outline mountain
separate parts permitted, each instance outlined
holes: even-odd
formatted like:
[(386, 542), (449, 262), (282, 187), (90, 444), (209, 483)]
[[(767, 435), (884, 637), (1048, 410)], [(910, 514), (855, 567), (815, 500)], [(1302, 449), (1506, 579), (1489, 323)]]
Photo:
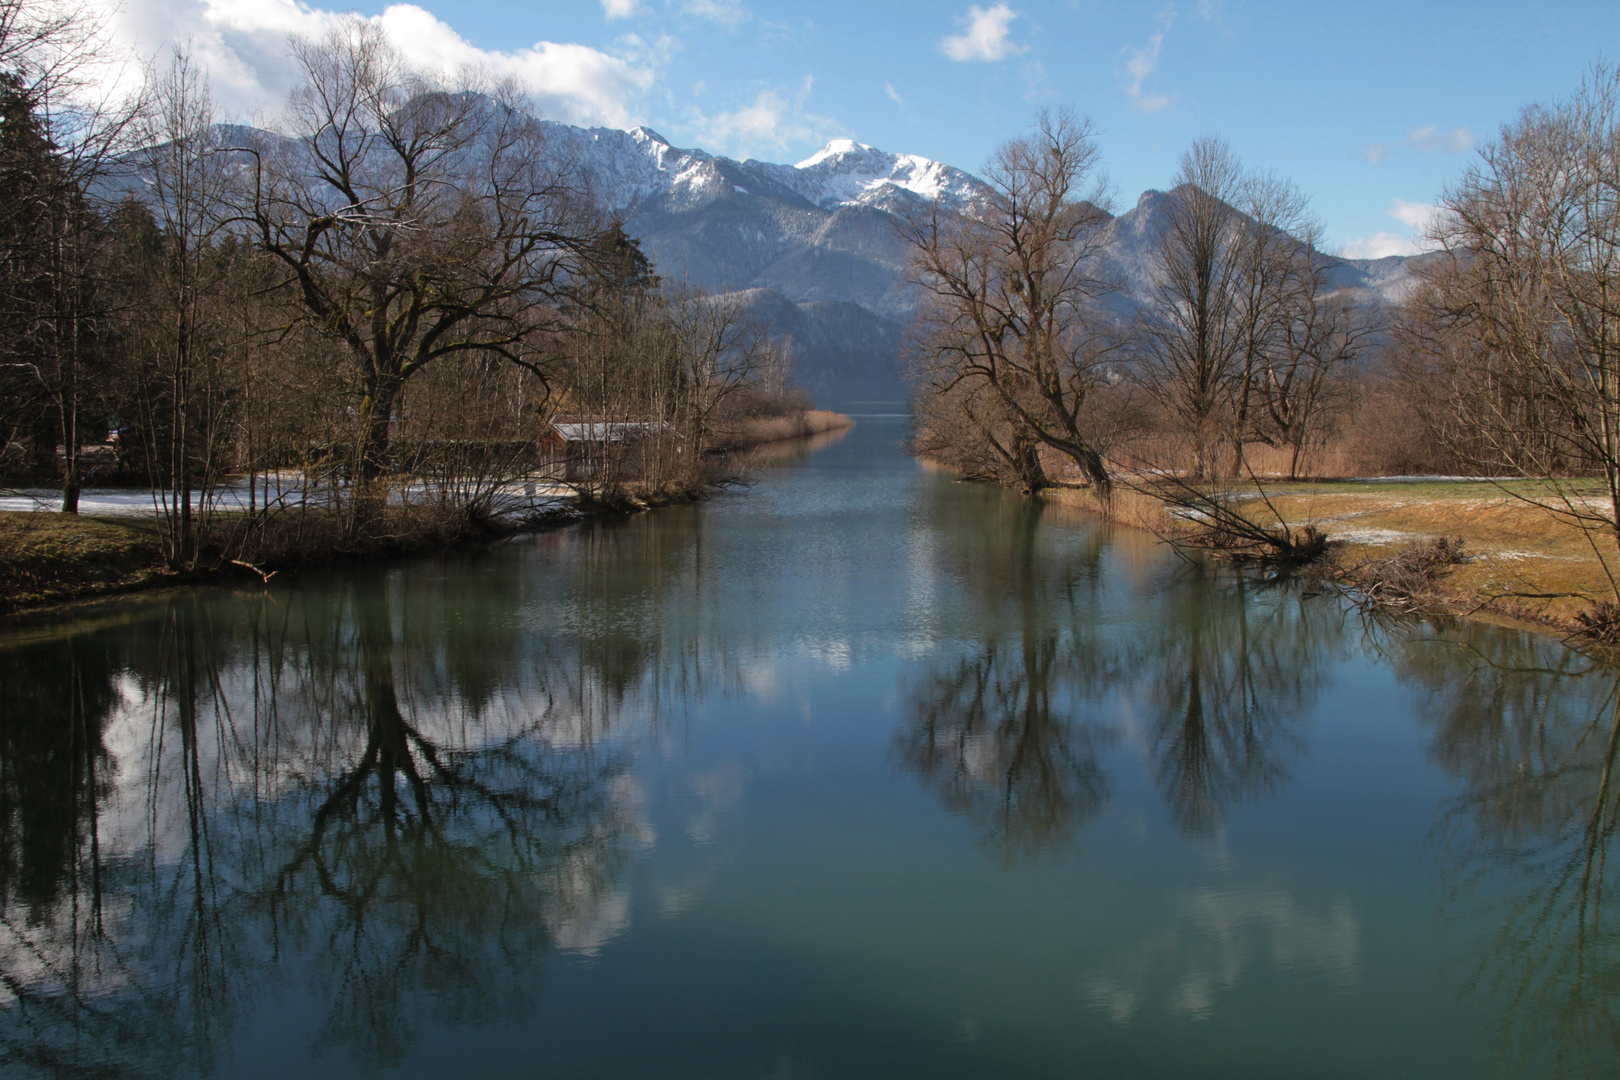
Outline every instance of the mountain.
[[(949, 212), (973, 214), (990, 192), (983, 181), (960, 169), (914, 155), (892, 153), (845, 139), (835, 140), (796, 165), (725, 158), (697, 149), (679, 149), (651, 129), (582, 128), (542, 121), (551, 151), (577, 175), (601, 204), (620, 218), (665, 279), (738, 296), (779, 333), (791, 336), (799, 382), (824, 405), (905, 400), (899, 356), (905, 330), (916, 309), (916, 296), (905, 280), (910, 251), (895, 228), (898, 215), (937, 200)], [(1106, 255), (1123, 287), (1109, 302), (1123, 316), (1151, 298), (1154, 249), (1169, 194), (1149, 190), (1127, 211), (1109, 220)], [(1335, 286), (1385, 306), (1401, 300), (1426, 256), (1337, 261), (1330, 274)], [(219, 131), (226, 146), (264, 145), (277, 137), (248, 128), (230, 127)], [(133, 174), (120, 180), (122, 193), (141, 195), (139, 179)]]
[[(917, 301), (904, 279), (910, 251), (894, 229), (897, 214), (935, 198), (953, 212), (971, 213), (989, 191), (984, 183), (966, 172), (913, 155), (895, 154), (847, 140), (835, 140), (798, 165), (736, 160), (676, 148), (650, 130), (582, 129), (550, 124), (552, 142), (579, 164), (599, 199), (622, 218), (663, 275), (716, 291), (740, 294), (757, 314), (793, 339), (800, 380), (823, 404), (903, 399), (906, 393), (899, 369), (899, 347)], [(1169, 194), (1149, 190), (1127, 211), (1109, 220), (1106, 256), (1122, 287), (1109, 306), (1126, 316), (1151, 297), (1153, 256)], [(1413, 271), (1426, 257), (1337, 260), (1329, 275), (1334, 285), (1382, 306), (1398, 302), (1413, 283)]]
[[(1118, 307), (1126, 310), (1147, 301), (1153, 293), (1152, 270), (1156, 238), (1160, 235), (1170, 194), (1150, 189), (1141, 195), (1133, 208), (1110, 221), (1110, 234), (1105, 245), (1106, 255), (1123, 287)], [(1373, 260), (1335, 258), (1328, 272), (1328, 280), (1335, 289), (1348, 291), (1376, 304), (1392, 305), (1401, 301), (1415, 282), (1414, 271), (1433, 256), (1421, 255), (1413, 257), (1394, 256)]]
[(836, 140), (797, 165), (735, 160), (674, 147), (652, 130), (583, 129), (547, 123), (550, 143), (583, 173), (600, 202), (621, 217), (663, 276), (715, 291), (741, 294), (755, 313), (792, 338), (800, 382), (822, 403), (901, 402), (906, 394), (897, 363), (902, 335), (917, 303), (904, 279), (909, 251), (894, 229), (896, 214), (936, 199), (954, 212), (970, 212), (987, 192), (983, 182), (961, 170), (914, 155), (894, 154), (848, 140)]

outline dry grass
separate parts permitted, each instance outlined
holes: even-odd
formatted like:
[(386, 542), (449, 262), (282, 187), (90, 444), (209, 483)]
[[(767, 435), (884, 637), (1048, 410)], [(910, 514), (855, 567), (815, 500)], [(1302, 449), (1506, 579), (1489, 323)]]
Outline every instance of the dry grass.
[[(1427, 588), (1406, 591), (1402, 603), (1457, 614), (1470, 614), (1568, 632), (1590, 633), (1601, 606), (1615, 598), (1610, 575), (1620, 580), (1620, 564), (1611, 534), (1586, 532), (1557, 510), (1563, 504), (1548, 488), (1534, 481), (1488, 482), (1431, 480), (1418, 482), (1376, 481), (1266, 484), (1270, 505), (1237, 487), (1232, 490), (1251, 519), (1271, 524), (1272, 508), (1291, 526), (1315, 525), (1333, 542), (1333, 570), (1349, 583), (1385, 583), (1390, 573), (1442, 543), (1460, 539), (1462, 557), (1424, 566)], [(1141, 492), (1120, 489), (1106, 512), (1086, 490), (1062, 489), (1052, 497), (1103, 512), (1113, 520), (1166, 536), (1184, 535), (1187, 527), (1167, 513), (1162, 501)]]
[(783, 416), (759, 418), (746, 421), (729, 437), (718, 442), (717, 448), (736, 450), (778, 442), (812, 437), (829, 432), (845, 430), (854, 424), (848, 416), (827, 410), (809, 409)]
[(1451, 537), (1461, 538), (1468, 558), (1445, 573), (1443, 592), (1453, 610), (1487, 612), (1567, 630), (1579, 629), (1578, 617), (1614, 594), (1609, 575), (1617, 570), (1612, 537), (1590, 535), (1554, 511), (1561, 503), (1548, 492), (1521, 481), (1508, 486), (1462, 482), (1430, 482), (1419, 484), (1366, 484), (1361, 491), (1343, 490), (1351, 485), (1322, 485), (1319, 490), (1290, 490), (1271, 497), (1283, 515), (1312, 521), (1339, 542), (1338, 562), (1349, 569), (1388, 557), (1392, 551)]
[[(1558, 511), (1563, 501), (1548, 483), (1532, 480), (1497, 481), (1382, 478), (1290, 482), (1265, 476), (1267, 461), (1256, 462), (1268, 500), (1258, 499), (1253, 483), (1228, 483), (1229, 492), (1252, 521), (1274, 524), (1273, 510), (1290, 526), (1314, 525), (1333, 541), (1331, 572), (1353, 584), (1385, 583), (1421, 561), (1423, 582), (1405, 591), (1404, 605), (1591, 635), (1620, 619), (1610, 574), (1620, 581), (1620, 564), (1612, 534), (1586, 532)], [(1168, 537), (1187, 536), (1189, 526), (1167, 512), (1163, 501), (1139, 490), (1117, 488), (1110, 506), (1102, 507), (1088, 489), (1067, 487), (1048, 492), (1049, 498), (1103, 514), (1113, 521)], [(1563, 485), (1591, 510), (1601, 512), (1607, 500), (1598, 484)], [(1461, 540), (1461, 558), (1436, 561), (1428, 558), (1439, 543)]]
[(78, 597), (111, 594), (145, 586), (163, 578), (157, 540), (150, 523), (143, 520), (102, 520), (60, 513), (0, 511), (0, 613)]

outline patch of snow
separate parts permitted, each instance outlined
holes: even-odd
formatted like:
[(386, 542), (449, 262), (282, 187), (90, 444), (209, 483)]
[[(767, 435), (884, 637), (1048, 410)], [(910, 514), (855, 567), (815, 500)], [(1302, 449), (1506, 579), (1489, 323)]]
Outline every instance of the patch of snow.
[(842, 205), (863, 205), (883, 199), (887, 189), (905, 191), (928, 200), (938, 199), (957, 209), (976, 201), (983, 195), (982, 183), (961, 170), (917, 155), (892, 153), (846, 139), (835, 139), (812, 156), (791, 167), (792, 175), (780, 175), (781, 181), (824, 209)]
[[(574, 505), (576, 496), (572, 489), (553, 480), (517, 480), (504, 485), (492, 495), (492, 509), (496, 517), (562, 513)], [(137, 489), (87, 488), (80, 494), (79, 513), (84, 516), (157, 516), (161, 510), (154, 492)], [(268, 502), (286, 506), (327, 504), (332, 494), (325, 486), (307, 495), (301, 477), (292, 473), (259, 478), (253, 502), (262, 508)], [(61, 504), (61, 491), (45, 489), (22, 489), (0, 494), (0, 511), (57, 512)], [(214, 490), (211, 506), (219, 511), (246, 511), (249, 505), (249, 486), (244, 481)], [(437, 496), (428, 485), (414, 484), (392, 494), (394, 502), (423, 502)], [(200, 493), (193, 493), (193, 508), (200, 510), (206, 505)], [(161, 497), (172, 505), (174, 493), (162, 492)]]
[(1409, 542), (1420, 538), (1420, 534), (1386, 529), (1368, 528), (1334, 531), (1330, 533), (1330, 538), (1347, 542), (1381, 545)]

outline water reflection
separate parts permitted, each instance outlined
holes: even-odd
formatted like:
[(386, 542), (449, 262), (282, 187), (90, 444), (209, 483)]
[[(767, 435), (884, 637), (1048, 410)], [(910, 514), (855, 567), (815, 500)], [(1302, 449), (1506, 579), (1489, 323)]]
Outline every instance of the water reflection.
[[(423, 1030), (521, 1016), (532, 1007), (551, 945), (590, 951), (624, 928), (629, 910), (615, 877), (646, 832), (634, 783), (619, 755), (593, 737), (593, 706), (625, 695), (584, 693), (586, 664), (528, 666), (511, 630), (478, 634), (471, 651), (445, 649), (441, 607), (409, 592), (405, 576), (355, 573), (344, 588), (252, 602), (228, 617), (196, 597), (172, 599), (141, 635), (49, 642), (6, 657), (0, 775), (5, 937), (0, 966), (13, 1006), (0, 1011), (0, 1034), (9, 1061), (49, 1074), (144, 1075), (228, 1065), (228, 1046), (247, 1021), (238, 1003), (266, 992), (306, 994), (319, 1004), (309, 1049), (370, 1069), (400, 1061)], [(480, 574), (467, 573), (452, 586), (476, 588)]]
[[(1433, 911), (1409, 851), (1377, 848), (1400, 865), (1323, 873), (1318, 850), (1368, 849), (1352, 777), (1385, 783), (1390, 763), (1333, 759), (1417, 736), (1376, 743), (1354, 704), (1365, 684), (1422, 715), (1435, 768), (1398, 811), (1406, 839), (1426, 832), (1443, 773), (1456, 784), (1437, 843), (1459, 921), (1496, 932), (1479, 981), (1501, 1023), (1507, 1075), (1605, 1075), (1614, 1065), (1617, 986), (1611, 873), (1619, 676), (1550, 643), (1483, 628), (1394, 634), (1288, 588), (1174, 561), (1053, 506), (895, 472), (832, 483), (529, 537), (492, 554), (333, 574), (254, 594), (199, 593), (120, 605), (123, 622), (0, 647), (0, 1062), (25, 1075), (172, 1076), (276, 1062), (339, 1074), (429, 1064), (495, 1025), (527, 1026), (514, 1043), (571, 1030), (578, 1062), (609, 1061), (625, 1024), (673, 1054), (755, 1039), (750, 1060), (691, 1057), (693, 1073), (764, 1074), (775, 1059), (845, 1076), (827, 1062), (907, 1060), (971, 1009), (974, 1062), (1073, 1062), (1086, 1047), (1132, 1045), (1118, 1072), (1178, 1072), (1154, 1051), (1165, 1021), (1246, 1063), (1243, 1038), (1340, 1022), (1341, 1050), (1402, 980), (1426, 976), (1435, 955), (1391, 960), (1392, 924), (1420, 925)], [(884, 1035), (832, 1058), (819, 1041), (839, 1025)], [(1446, 1013), (1448, 1054), (1467, 1041)]]
[(1361, 926), (1347, 901), (1334, 901), (1323, 911), (1312, 910), (1276, 889), (1200, 889), (1177, 904), (1170, 920), (1154, 933), (1122, 950), (1081, 981), (1087, 1003), (1101, 1010), (1114, 1025), (1126, 1026), (1152, 1001), (1177, 1020), (1203, 1021), (1213, 1017), (1218, 996), (1233, 989), (1254, 967), (1269, 963), (1279, 970), (1324, 976), (1338, 989), (1355, 986), (1360, 972)]
[(1289, 591), (1238, 575), (1217, 576), (1205, 566), (1184, 569), (1184, 579), (1167, 600), (1163, 615), (1140, 640), (1131, 670), (1148, 713), (1147, 738), (1154, 774), (1173, 822), (1187, 835), (1210, 836), (1233, 808), (1247, 800), (1276, 792), (1288, 779), (1290, 761), (1304, 754), (1305, 742), (1300, 727), (1325, 685), (1327, 669), (1344, 651), (1338, 613), (1325, 605), (1305, 604)]
[(935, 659), (909, 689), (907, 715), (894, 741), (900, 761), (938, 791), (945, 806), (972, 817), (986, 841), (1010, 858), (1063, 844), (1108, 802), (1108, 779), (1098, 755), (1122, 739), (1140, 740), (1173, 824), (1188, 836), (1211, 836), (1235, 805), (1278, 790), (1287, 781), (1289, 762), (1305, 752), (1301, 725), (1326, 684), (1328, 667), (1348, 649), (1339, 611), (1305, 603), (1290, 591), (1199, 566), (1165, 566), (1146, 597), (1129, 598), (1133, 619), (1119, 620), (1121, 568), (1106, 529), (1097, 525), (1055, 534), (1040, 529), (1045, 503), (996, 495), (947, 534), (942, 555), (969, 601), (973, 636), (965, 646)]
[(957, 535), (957, 577), (974, 595), (980, 639), (974, 646), (931, 667), (909, 692), (906, 718), (894, 741), (901, 762), (938, 790), (943, 804), (972, 818), (987, 841), (1008, 859), (1068, 842), (1076, 827), (1097, 813), (1107, 801), (1107, 780), (1097, 755), (1117, 738), (1113, 730), (1080, 713), (1079, 698), (1110, 683), (1109, 658), (1096, 648), (1076, 647), (1072, 630), (1082, 582), (1094, 582), (1100, 541), (1095, 534), (1072, 555), (1048, 560), (1039, 548), (1042, 503), (997, 501), (987, 508), (1003, 517), (993, 528)]
[(1493, 929), (1476, 982), (1499, 1016), (1496, 1063), (1502, 1076), (1613, 1077), (1620, 1065), (1620, 868), (1612, 858), (1620, 806), (1620, 678), (1615, 669), (1527, 635), (1504, 635), (1465, 625), (1432, 640), (1424, 636), (1391, 653), (1402, 675), (1424, 692), (1434, 758), (1461, 783), (1437, 828), (1451, 907), (1460, 916), (1483, 916)]

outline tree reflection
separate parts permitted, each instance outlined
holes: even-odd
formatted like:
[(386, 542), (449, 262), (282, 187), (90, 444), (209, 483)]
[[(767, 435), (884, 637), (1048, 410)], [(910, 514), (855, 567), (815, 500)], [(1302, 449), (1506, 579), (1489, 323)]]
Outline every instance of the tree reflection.
[(1151, 711), (1147, 734), (1155, 778), (1176, 826), (1189, 835), (1208, 835), (1245, 799), (1276, 793), (1288, 779), (1288, 762), (1302, 753), (1305, 744), (1297, 726), (1320, 693), (1328, 660), (1337, 652), (1331, 612), (1307, 607), (1286, 591), (1258, 585), (1240, 574), (1219, 576), (1196, 564), (1165, 597), (1135, 671), (1143, 699)]
[(621, 766), (592, 754), (551, 746), (532, 729), (521, 729), (480, 745), (458, 746), (407, 718), (396, 682), (399, 659), (390, 593), (380, 576), (357, 583), (353, 597), (364, 738), (358, 756), (328, 783), (301, 792), (290, 827), (304, 835), (282, 862), (267, 893), (274, 929), (294, 941), (319, 943), (318, 973), (331, 1004), (319, 1038), (324, 1046), (348, 1043), (356, 1065), (374, 1067), (399, 1061), (422, 1020), (412, 997), (427, 992), (437, 1024), (489, 1020), (527, 1010), (534, 996), (536, 963), (557, 926), (608, 895), (620, 836), (633, 824), (622, 820), (612, 794)]
[(908, 691), (906, 718), (894, 741), (900, 761), (938, 791), (945, 805), (974, 819), (987, 840), (1010, 857), (1061, 844), (1107, 803), (1109, 784), (1101, 756), (1131, 728), (1142, 733), (1154, 779), (1176, 827), (1193, 837), (1212, 834), (1237, 803), (1280, 790), (1305, 743), (1299, 728), (1325, 685), (1327, 665), (1345, 650), (1345, 636), (1333, 609), (1309, 606), (1290, 591), (1201, 566), (1166, 567), (1145, 589), (1147, 596), (1118, 597), (1119, 567), (1107, 567), (1111, 538), (1101, 526), (1043, 529), (1044, 503), (990, 492), (980, 514), (956, 514), (948, 550), (978, 640), (964, 652), (937, 660)]
[(103, 741), (105, 720), (115, 698), (116, 663), (104, 643), (89, 635), (75, 634), (15, 651), (0, 668), (0, 993), (6, 1002), (5, 1021), (0, 1023), (0, 1061), (39, 1072), (59, 1071), (79, 1075), (120, 1075), (115, 1047), (140, 1041), (151, 1018), (108, 1008), (94, 996), (99, 983), (123, 969), (122, 959), (110, 948), (98, 809), (108, 794), (109, 756)]
[(1112, 733), (1079, 722), (1052, 703), (1058, 642), (1049, 638), (1015, 644), (992, 643), (976, 654), (960, 658), (953, 667), (930, 674), (911, 696), (909, 716), (896, 745), (903, 763), (938, 790), (946, 808), (967, 814), (1008, 860), (1065, 842), (1077, 827), (1100, 810), (1107, 800), (1107, 781), (1096, 754)]
[(1395, 653), (1401, 674), (1425, 688), (1434, 735), (1430, 752), (1462, 785), (1446, 811), (1437, 830), (1453, 908), (1463, 914), (1484, 914), (1494, 926), (1479, 984), (1500, 1009), (1497, 1066), (1502, 1075), (1564, 1077), (1613, 1076), (1620, 1065), (1620, 911), (1612, 898), (1620, 878), (1611, 859), (1620, 809), (1620, 678), (1614, 669), (1532, 636), (1464, 626), (1453, 630), (1449, 641), (1418, 639)]
[(1055, 558), (1041, 547), (1043, 504), (1035, 499), (990, 503), (989, 527), (956, 534), (962, 581), (975, 584), (981, 644), (925, 673), (908, 696), (907, 717), (894, 741), (899, 761), (937, 789), (946, 808), (968, 815), (987, 842), (1009, 860), (1060, 845), (1106, 804), (1109, 789), (1098, 755), (1113, 739), (1114, 731), (1081, 714), (1079, 698), (1106, 687), (1110, 679), (1096, 664), (1109, 662), (1100, 650), (1075, 648), (1072, 614), (1078, 591), (1097, 581), (1096, 561), (1102, 545), (1098, 536)]
[(0, 1061), (40, 1075), (148, 1075), (230, 1068), (229, 1049), (249, 999), (290, 987), (319, 1004), (315, 1051), (348, 1054), (364, 1070), (399, 1062), (422, 1030), (446, 1024), (501, 1022), (535, 1007), (546, 953), (556, 944), (589, 950), (614, 933), (617, 872), (645, 829), (624, 757), (586, 732), (595, 679), (572, 657), (522, 645), (516, 619), (493, 620), (467, 644), (480, 658), (462, 662), (432, 598), (412, 596), (403, 574), (354, 573), (342, 589), (218, 605), (196, 593), (147, 607), (146, 632), (64, 640), (0, 656)]

